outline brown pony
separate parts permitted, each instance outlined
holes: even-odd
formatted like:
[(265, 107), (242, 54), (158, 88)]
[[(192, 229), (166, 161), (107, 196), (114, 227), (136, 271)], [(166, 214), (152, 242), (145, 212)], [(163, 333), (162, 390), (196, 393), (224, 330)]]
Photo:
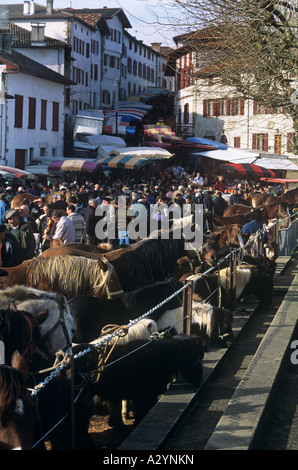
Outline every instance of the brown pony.
[(39, 257), (24, 261), (22, 264), (15, 267), (5, 268), (8, 274), (6, 278), (6, 286), (23, 285), (49, 292), (58, 292), (64, 295), (68, 299), (76, 295), (92, 295), (107, 298), (117, 295), (123, 292), (117, 275), (112, 265), (104, 260), (95, 259), (79, 256), (64, 255), (51, 258), (43, 258)]
[(31, 450), (33, 445), (35, 424), (37, 424), (37, 410), (28, 390), (26, 386), (26, 382), (28, 371), (28, 367), (23, 357), (17, 351), (13, 356), (11, 366), (4, 365), (0, 365), (0, 450)]
[(45, 258), (67, 254), (79, 256), (83, 256), (101, 259), (102, 255), (112, 250), (112, 246), (110, 244), (106, 243), (99, 244), (98, 246), (90, 245), (83, 243), (74, 243), (64, 244), (60, 244), (54, 245), (50, 248), (46, 250), (38, 256)]
[[(12, 200), (11, 205), (12, 208), (17, 208), (21, 206), (19, 205), (22, 205), (24, 199), (28, 199), (31, 203), (32, 202), (40, 197), (31, 194), (29, 193), (20, 193), (15, 196)], [(71, 196), (72, 195), (70, 191), (53, 191), (53, 192), (44, 196), (45, 202), (47, 204), (52, 203), (53, 199), (53, 195), (63, 195), (65, 199), (66, 202), (68, 203)]]
[(290, 190), (285, 193), (281, 195), (281, 201), (287, 204), (294, 204), (294, 205), (298, 203), (298, 188), (297, 188)]
[(224, 227), (219, 227), (214, 230), (212, 234), (208, 236), (209, 243), (214, 242), (219, 248), (230, 245), (234, 247), (238, 247), (241, 246), (242, 241), (245, 243), (248, 237), (242, 233), (242, 226), (238, 224), (234, 224), (236, 225), (232, 225)]
[(242, 204), (234, 204), (229, 206), (224, 210), (223, 217), (229, 217), (242, 214), (246, 214), (252, 210), (253, 209), (249, 206)]
[(270, 204), (266, 204), (258, 207), (261, 211), (264, 219), (269, 219), (267, 220), (274, 219), (278, 219), (285, 218), (289, 215), (287, 209), (288, 209), (288, 205), (282, 202), (278, 202), (280, 203)]
[(220, 226), (222, 227), (230, 225), (243, 225), (252, 220), (256, 215), (260, 216), (261, 215), (260, 211), (256, 210), (257, 211), (249, 211), (249, 212), (245, 214), (241, 214), (229, 217), (226, 217), (212, 216), (212, 219), (215, 226)]
[(251, 202), (252, 207), (256, 208), (265, 205), (279, 203), (281, 202), (281, 197), (268, 194), (261, 193), (257, 193), (252, 197)]

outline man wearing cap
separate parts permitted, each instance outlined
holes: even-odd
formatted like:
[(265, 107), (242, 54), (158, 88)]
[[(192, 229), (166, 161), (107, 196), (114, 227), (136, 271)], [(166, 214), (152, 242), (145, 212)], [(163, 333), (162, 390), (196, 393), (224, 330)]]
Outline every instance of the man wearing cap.
[(30, 259), (34, 257), (35, 253), (36, 243), (33, 231), (30, 225), (23, 220), (19, 213), (16, 209), (9, 209), (5, 214), (5, 218), (8, 223), (6, 228), (8, 232), (14, 236), (21, 247), (23, 251), (25, 259)]
[(56, 223), (56, 227), (55, 232), (53, 236), (53, 240), (58, 239), (62, 240), (64, 244), (71, 243), (75, 242), (75, 230), (73, 222), (68, 218), (65, 216), (63, 211), (58, 210), (54, 210), (52, 214), (52, 218)]
[(16, 266), (20, 264), (24, 261), (24, 258), (22, 250), (18, 243), (14, 238), (12, 234), (6, 234), (6, 224), (0, 224), (0, 267), (12, 267)]

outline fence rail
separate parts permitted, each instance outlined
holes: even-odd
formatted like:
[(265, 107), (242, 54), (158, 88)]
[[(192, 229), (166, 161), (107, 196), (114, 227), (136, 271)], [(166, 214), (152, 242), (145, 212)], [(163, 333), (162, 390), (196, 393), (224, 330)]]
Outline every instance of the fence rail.
[[(257, 253), (261, 254), (263, 249), (262, 244), (264, 229), (256, 234), (247, 244), (231, 251), (228, 255), (218, 261), (217, 265), (200, 274), (193, 275), (184, 281), (184, 285), (170, 296), (138, 318), (132, 321), (124, 327), (128, 329), (143, 319), (147, 318), (155, 311), (181, 293), (183, 293), (183, 330), (185, 334), (190, 334), (192, 315), (192, 303), (193, 285), (195, 282), (209, 274), (220, 270), (220, 265), (228, 260), (231, 273), (231, 279), (229, 296), (230, 300), (235, 300), (236, 280), (235, 276), (238, 256), (246, 249), (255, 247)], [(298, 227), (298, 219), (292, 220), (293, 216), (290, 216), (286, 219), (283, 219), (282, 224), (291, 221), (290, 225), (285, 229), (279, 229), (279, 221), (276, 221), (271, 227), (274, 234), (274, 240), (278, 245), (280, 256), (288, 256), (294, 250), (298, 243), (297, 239)], [(103, 340), (99, 339), (98, 343), (89, 347), (74, 355), (68, 354), (43, 382), (39, 383), (31, 392), (31, 396), (36, 396), (41, 390), (63, 370), (70, 367), (72, 372), (74, 360), (87, 354), (94, 348), (98, 348), (107, 343), (112, 339), (121, 335), (124, 329), (119, 328), (116, 332), (110, 335)], [(74, 415), (74, 404), (79, 396), (75, 397), (74, 390), (72, 390), (70, 399), (72, 402), (70, 407), (71, 419), (72, 423), (75, 423)], [(34, 447), (46, 437), (52, 430), (50, 430), (32, 447)], [(74, 431), (72, 428), (73, 449), (75, 448), (74, 437)], [(59, 421), (55, 427), (57, 427), (68, 415)], [(298, 216), (297, 212), (294, 217)], [(220, 288), (218, 283), (218, 289)]]

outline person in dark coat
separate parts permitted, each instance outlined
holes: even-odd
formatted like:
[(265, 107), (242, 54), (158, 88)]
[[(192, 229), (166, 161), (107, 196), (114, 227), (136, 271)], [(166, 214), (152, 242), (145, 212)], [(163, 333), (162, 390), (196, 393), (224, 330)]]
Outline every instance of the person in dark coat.
[(219, 216), (222, 217), (225, 209), (227, 206), (227, 202), (223, 199), (222, 194), (219, 190), (214, 200), (213, 201), (214, 206), (213, 208), (213, 212), (215, 216)]
[(17, 240), (23, 251), (25, 259), (32, 259), (35, 255), (36, 243), (33, 231), (30, 225), (23, 220), (19, 213), (16, 209), (9, 209), (5, 214), (5, 218), (8, 223), (6, 227), (7, 231), (11, 233)]
[(86, 243), (90, 245), (94, 245), (96, 246), (99, 242), (98, 238), (97, 238), (95, 233), (95, 229), (97, 222), (102, 218), (100, 217), (95, 215), (95, 212), (98, 205), (98, 203), (96, 199), (90, 199), (84, 213), (86, 232)]
[(0, 224), (0, 267), (12, 267), (16, 266), (20, 264), (24, 261), (24, 256), (22, 250), (17, 241), (12, 235), (7, 233), (5, 224)]

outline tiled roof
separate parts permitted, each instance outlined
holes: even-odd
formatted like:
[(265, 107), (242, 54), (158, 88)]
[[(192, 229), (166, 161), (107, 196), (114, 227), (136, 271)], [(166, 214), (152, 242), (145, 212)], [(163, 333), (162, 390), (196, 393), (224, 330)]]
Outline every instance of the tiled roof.
[(121, 8), (88, 8), (80, 9), (66, 8), (62, 10), (72, 15), (78, 16), (81, 15), (90, 15), (90, 19), (94, 14), (94, 16), (98, 15), (98, 19), (101, 17), (107, 19), (105, 20), (110, 19), (114, 17), (115, 15), (119, 15), (119, 17), (122, 23), (124, 28), (130, 28), (132, 27), (128, 19), (125, 14)]
[(8, 64), (12, 67), (15, 67), (21, 73), (32, 75), (36, 77), (62, 84), (67, 85), (71, 85), (76, 83), (47, 67), (27, 57), (13, 49), (11, 53), (0, 51), (0, 63)]
[[(32, 32), (20, 27), (13, 23), (6, 23), (5, 25), (9, 30), (12, 36), (12, 47), (27, 47), (31, 45), (31, 33)], [(44, 47), (67, 47), (70, 45), (65, 42), (45, 36), (44, 41)]]

